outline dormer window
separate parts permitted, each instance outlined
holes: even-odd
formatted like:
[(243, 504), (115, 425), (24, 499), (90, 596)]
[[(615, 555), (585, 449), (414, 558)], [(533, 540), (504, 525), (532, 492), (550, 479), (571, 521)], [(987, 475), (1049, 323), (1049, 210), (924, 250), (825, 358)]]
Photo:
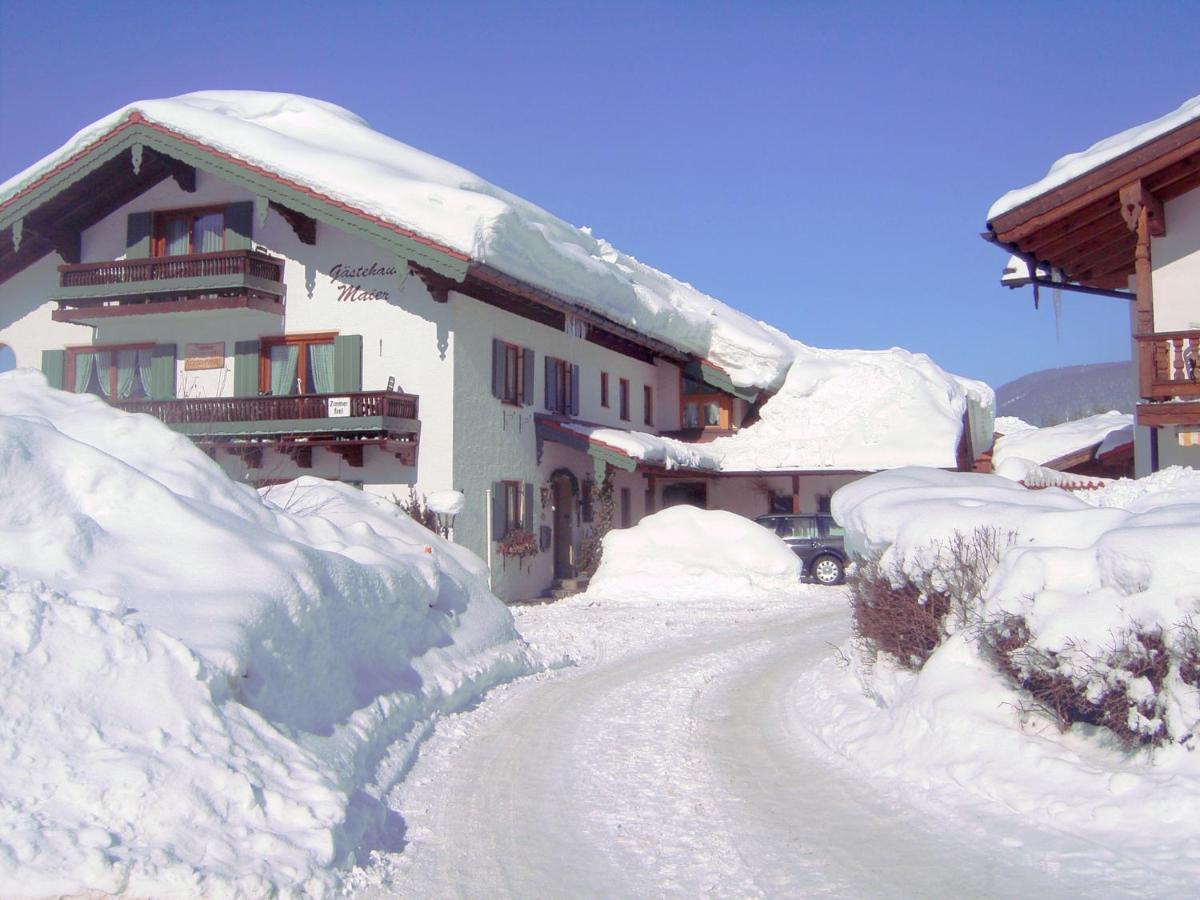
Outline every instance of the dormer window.
[(204, 253), (219, 252), (225, 249), (225, 218), (223, 209), (204, 208), (155, 213), (154, 219), (151, 255), (157, 257), (177, 256)]

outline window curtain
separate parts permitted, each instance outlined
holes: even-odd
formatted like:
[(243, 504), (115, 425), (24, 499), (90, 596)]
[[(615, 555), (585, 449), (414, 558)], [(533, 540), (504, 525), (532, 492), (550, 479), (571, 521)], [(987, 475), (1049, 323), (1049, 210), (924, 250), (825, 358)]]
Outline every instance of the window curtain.
[(189, 254), (190, 223), (187, 219), (177, 218), (168, 220), (165, 224), (165, 255), (170, 256)]
[(318, 393), (329, 393), (334, 391), (335, 355), (334, 344), (330, 343), (308, 345), (308, 369), (311, 374), (314, 390)]
[(90, 382), (95, 368), (97, 353), (77, 353), (74, 358), (75, 366), (75, 374), (74, 391), (79, 394), (87, 391)]
[(103, 396), (107, 397), (111, 397), (112, 391), (111, 382), (112, 370), (114, 361), (112, 352), (104, 352), (100, 353), (92, 354), (95, 358), (99, 383)]
[(212, 213), (200, 217), (195, 221), (193, 243), (196, 253), (204, 253), (217, 252), (223, 250), (223, 242), (224, 226), (222, 213)]
[(148, 397), (153, 397), (154, 393), (152, 389), (154, 382), (153, 378), (152, 361), (153, 356), (151, 348), (137, 350), (137, 368), (144, 394)]
[(138, 373), (137, 364), (137, 350), (121, 350), (116, 353), (117, 375), (117, 399), (127, 399), (132, 395)]
[(298, 348), (295, 344), (287, 345), (271, 345), (270, 352), (270, 364), (271, 394), (276, 395), (285, 395), (295, 393), (296, 385), (296, 375), (298, 359)]

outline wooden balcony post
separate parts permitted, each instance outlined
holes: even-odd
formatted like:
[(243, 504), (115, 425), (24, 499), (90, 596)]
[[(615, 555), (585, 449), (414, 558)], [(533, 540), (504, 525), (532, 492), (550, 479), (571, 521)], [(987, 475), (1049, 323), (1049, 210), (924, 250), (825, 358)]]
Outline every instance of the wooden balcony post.
[[(1135, 310), (1135, 336), (1149, 336), (1155, 332), (1151, 247), (1151, 237), (1165, 235), (1166, 229), (1162, 205), (1154, 195), (1147, 191), (1140, 180), (1123, 187), (1119, 193), (1122, 215), (1128, 227), (1136, 233), (1135, 264), (1136, 303)], [(1139, 395), (1144, 398), (1152, 397), (1155, 378), (1155, 348), (1152, 342), (1142, 341), (1138, 346)]]

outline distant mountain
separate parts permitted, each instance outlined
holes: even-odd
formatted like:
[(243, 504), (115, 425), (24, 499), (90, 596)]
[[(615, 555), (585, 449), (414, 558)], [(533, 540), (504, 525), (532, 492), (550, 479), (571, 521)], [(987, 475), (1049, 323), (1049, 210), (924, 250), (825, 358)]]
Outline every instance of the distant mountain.
[(1025, 375), (996, 389), (997, 416), (1016, 416), (1031, 424), (1043, 427), (1113, 410), (1129, 413), (1133, 412), (1136, 399), (1136, 374), (1132, 360), (1047, 369)]

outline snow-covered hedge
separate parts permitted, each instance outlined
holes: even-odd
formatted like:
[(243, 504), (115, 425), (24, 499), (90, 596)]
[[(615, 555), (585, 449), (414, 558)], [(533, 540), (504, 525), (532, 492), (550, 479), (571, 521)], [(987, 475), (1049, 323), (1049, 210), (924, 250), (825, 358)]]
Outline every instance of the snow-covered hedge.
[(611, 531), (604, 537), (601, 561), (585, 596), (586, 600), (628, 600), (639, 597), (668, 602), (711, 601), (738, 603), (779, 593), (797, 593), (801, 568), (798, 558), (773, 532), (742, 516), (729, 512), (682, 505), (671, 507), (644, 518), (634, 527)]
[[(1025, 693), (1026, 698), (1064, 723), (1081, 722), (1109, 727), (1128, 746), (1174, 742), (1193, 745), (1200, 719), (1195, 622), (1200, 618), (1200, 562), (1194, 551), (1200, 544), (1200, 475), (1189, 470), (1167, 471), (1131, 486), (1127, 481), (1077, 497), (1054, 488), (1034, 492), (1000, 477), (911, 469), (876, 475), (847, 486), (834, 496), (833, 513), (847, 529), (848, 545), (874, 562), (877, 575), (902, 592), (907, 584), (919, 586), (913, 601), (926, 609), (943, 608), (937, 641), (967, 630), (980, 647)], [(1004, 537), (994, 556), (994, 571), (983, 571), (966, 597), (953, 581), (961, 567), (963, 538), (987, 533)]]
[(152, 418), (119, 412), (95, 397), (52, 391), (37, 372), (0, 374), (0, 705), (0, 893), (7, 896), (126, 891), (135, 895), (292, 892), (320, 896), (334, 884), (330, 869), (395, 838), (378, 798), (403, 765), (395, 741), (415, 742), (434, 714), (463, 704), (491, 685), (530, 670), (533, 665), (504, 607), (488, 592), (479, 560), (416, 525), (392, 504), (342, 485), (307, 479), (260, 494), (230, 481), (206, 455)]

